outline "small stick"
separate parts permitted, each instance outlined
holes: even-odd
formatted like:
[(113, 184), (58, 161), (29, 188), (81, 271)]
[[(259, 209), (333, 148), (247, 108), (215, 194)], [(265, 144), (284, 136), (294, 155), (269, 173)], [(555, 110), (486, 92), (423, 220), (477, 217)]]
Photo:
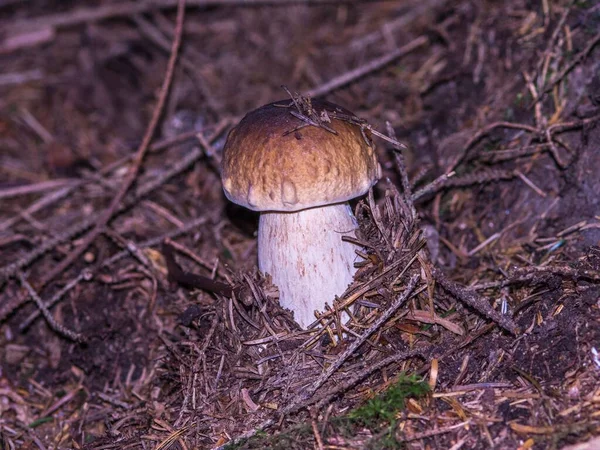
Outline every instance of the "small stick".
[(165, 241), (162, 246), (162, 252), (167, 264), (169, 281), (170, 280), (189, 288), (194, 288), (216, 293), (227, 297), (231, 296), (233, 289), (227, 284), (215, 281), (209, 278), (189, 272), (183, 271), (176, 262), (174, 256), (174, 248)]
[[(0, 29), (7, 32), (21, 32), (27, 30), (51, 27), (60, 28), (70, 27), (87, 23), (92, 23), (116, 17), (126, 17), (151, 11), (163, 9), (172, 9), (178, 5), (178, 0), (134, 0), (134, 1), (110, 3), (98, 7), (78, 8), (62, 13), (51, 14), (27, 19), (0, 22)], [(296, 4), (310, 4), (314, 5), (327, 4), (354, 4), (357, 0), (186, 0), (188, 6), (204, 7), (228, 5), (237, 6), (267, 5), (280, 6), (288, 6)]]
[(521, 171), (517, 170), (515, 172), (520, 179), (535, 192), (542, 197), (545, 198), (547, 195), (543, 190), (536, 185), (527, 177)]
[(306, 92), (306, 96), (315, 97), (322, 96), (342, 87), (354, 82), (373, 72), (380, 70), (390, 64), (397, 59), (402, 57), (416, 49), (429, 43), (429, 39), (425, 36), (420, 36), (407, 44), (379, 58), (374, 59), (363, 65), (350, 71), (337, 76), (325, 83)]
[(157, 105), (154, 109), (153, 115), (131, 166), (123, 183), (107, 209), (101, 215), (92, 231), (83, 238), (83, 242), (53, 269), (44, 279), (51, 280), (59, 275), (73, 263), (91, 244), (103, 230), (117, 211), (119, 205), (133, 183), (139, 172), (140, 168), (161, 115), (169, 90), (170, 85), (172, 80), (179, 47), (181, 42), (185, 9), (185, 0), (179, 0), (178, 6), (176, 31), (172, 46), (171, 53), (168, 63), (165, 77), (161, 89)]
[(492, 288), (500, 288), (514, 284), (532, 281), (541, 276), (546, 275), (555, 275), (576, 280), (584, 279), (596, 283), (600, 282), (600, 271), (589, 269), (582, 269), (570, 267), (571, 266), (524, 267), (515, 269), (510, 272), (508, 279), (496, 281), (485, 282), (470, 286), (470, 290), (484, 290)]
[(415, 192), (412, 197), (413, 203), (424, 197), (430, 194), (437, 192), (445, 187), (447, 180), (455, 175), (455, 172), (452, 172), (442, 175), (431, 182), (421, 189)]
[(508, 317), (502, 315), (492, 308), (489, 304), (487, 300), (472, 290), (450, 280), (437, 268), (433, 268), (432, 274), (436, 281), (447, 291), (469, 306), (473, 308), (493, 321), (514, 335), (518, 334), (519, 330), (513, 320)]
[(472, 256), (474, 255), (500, 237), (501, 237), (502, 233), (503, 232), (497, 232), (492, 235), (486, 239), (481, 243), (471, 250), (466, 253), (467, 256)]
[(7, 219), (0, 223), (0, 231), (4, 231), (11, 227), (25, 217), (29, 217), (34, 213), (62, 199), (67, 196), (77, 187), (83, 185), (83, 181), (73, 185), (71, 185), (50, 193), (42, 197), (31, 205), (14, 216)]
[(539, 130), (532, 126), (524, 124), (502, 121), (498, 121), (490, 124), (481, 129), (474, 135), (471, 138), (467, 143), (459, 156), (447, 171), (450, 172), (454, 170), (464, 159), (467, 155), (470, 148), (491, 132), (497, 128), (502, 128), (517, 129), (527, 131), (531, 133), (538, 134)]
[[(71, 280), (43, 305), (48, 309), (52, 307), (61, 300), (65, 295), (82, 281), (91, 279), (94, 271), (107, 267), (130, 254), (129, 250), (122, 250), (106, 260), (93, 270), (84, 270), (76, 277)], [(184, 226), (164, 234), (137, 244), (139, 248), (155, 247), (166, 239), (172, 239), (186, 233), (191, 230), (207, 222), (207, 217), (201, 216), (190, 221), (184, 224)], [(35, 311), (19, 326), (19, 330), (22, 331), (29, 327), (40, 315), (40, 311)], [(28, 298), (24, 298), (20, 303), (4, 308), (0, 312), (0, 323), (7, 317), (6, 316), (25, 302)]]
[(5, 198), (9, 198), (24, 195), (32, 194), (43, 191), (47, 192), (48, 190), (72, 186), (79, 183), (79, 180), (71, 179), (55, 179), (36, 183), (0, 189), (0, 199)]
[[(571, 62), (571, 63), (566, 66), (550, 83), (543, 91), (543, 94), (549, 93), (557, 84), (561, 82), (564, 77), (587, 56), (598, 43), (600, 43), (600, 33), (597, 33), (594, 37), (589, 43), (583, 51), (576, 55)], [(536, 101), (539, 101), (539, 97)]]
[(570, 13), (575, 0), (571, 0), (568, 6), (564, 10), (560, 18), (555, 27), (546, 47), (544, 54), (546, 55), (546, 58), (540, 58), (538, 65), (537, 72), (542, 74), (539, 78), (540, 82), (539, 90), (542, 91), (544, 90), (544, 85), (546, 81), (547, 70), (549, 61), (552, 54), (552, 48), (555, 44), (561, 30), (567, 18)]
[(317, 450), (324, 450), (325, 446), (324, 448), (323, 440), (320, 433), (318, 428), (317, 421), (318, 417), (317, 410), (311, 410), (311, 424), (314, 437), (317, 445), (316, 446)]
[[(454, 425), (447, 426), (418, 433), (411, 436), (407, 436), (403, 434), (398, 440), (400, 442), (408, 442), (431, 437), (447, 433), (456, 429), (464, 428), (472, 422), (468, 420)], [(455, 444), (450, 450), (461, 448)], [(458, 441), (464, 443), (465, 439), (461, 440), (463, 441)]]
[[(403, 190), (403, 199), (410, 209), (413, 221), (418, 221), (418, 215), (415, 206), (414, 207), (412, 188), (408, 176), (404, 157), (401, 151), (402, 147), (394, 144), (394, 155), (397, 169), (399, 173)], [(396, 141), (396, 137), (395, 132), (390, 122), (386, 122), (386, 126), (388, 134), (392, 139)]]
[(43, 315), (51, 329), (61, 335), (79, 343), (85, 342), (85, 338), (80, 334), (67, 328), (63, 325), (58, 323), (51, 314), (40, 297), (31, 285), (26, 279), (22, 272), (18, 272), (18, 278), (22, 285), (27, 291), (29, 295), (34, 301)]
[(26, 83), (32, 81), (39, 80), (43, 80), (46, 76), (44, 72), (38, 69), (31, 70), (22, 72), (16, 72), (1, 74), (0, 77), (0, 86), (5, 86)]
[[(17, 271), (27, 266), (48, 251), (60, 244), (67, 241), (89, 229), (98, 221), (99, 216), (98, 213), (83, 217), (82, 221), (76, 223), (55, 237), (45, 241), (28, 253), (13, 263), (0, 267), (0, 282), (15, 275)], [(131, 197), (118, 209), (117, 213), (120, 213), (135, 204), (142, 197), (148, 194), (159, 187), (171, 178), (186, 170), (205, 154), (203, 150), (194, 148), (190, 153), (174, 164), (171, 168), (145, 183), (136, 190), (135, 194)], [(227, 125), (229, 121), (224, 121), (214, 129), (215, 130), (208, 141), (214, 141)], [(4, 307), (0, 312), (0, 322), (3, 315)], [(42, 284), (46, 284), (48, 280), (44, 280)]]

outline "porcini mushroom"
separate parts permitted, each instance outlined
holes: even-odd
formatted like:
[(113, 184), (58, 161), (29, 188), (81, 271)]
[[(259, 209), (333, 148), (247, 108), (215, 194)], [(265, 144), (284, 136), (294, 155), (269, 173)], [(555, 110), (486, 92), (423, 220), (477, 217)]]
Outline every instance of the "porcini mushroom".
[(225, 195), (233, 202), (260, 213), (258, 236), (258, 264), (261, 271), (270, 275), (279, 290), (280, 304), (294, 312), (295, 319), (304, 329), (315, 320), (314, 310), (322, 311), (326, 303), (332, 304), (335, 297), (341, 295), (352, 281), (355, 271), (356, 245), (342, 240), (342, 236), (353, 236), (357, 224), (347, 201), (362, 195), (381, 177), (381, 169), (367, 131), (348, 118), (356, 118), (352, 113), (334, 104), (312, 99), (309, 103), (311, 117), (318, 118), (316, 122), (303, 115), (296, 104), (284, 101), (268, 104), (247, 114), (229, 134), (223, 151), (222, 179)]

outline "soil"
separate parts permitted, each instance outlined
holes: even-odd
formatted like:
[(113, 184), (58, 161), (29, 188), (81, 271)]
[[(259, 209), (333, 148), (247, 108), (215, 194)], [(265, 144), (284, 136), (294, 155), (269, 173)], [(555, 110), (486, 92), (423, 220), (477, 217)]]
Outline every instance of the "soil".
[[(596, 2), (458, 1), (431, 0), (395, 2), (313, 1), (187, 1), (180, 49), (167, 98), (145, 158), (134, 159), (156, 109), (176, 36), (176, 2), (73, 2), (0, 2), (0, 448), (49, 449), (244, 448), (436, 448), (555, 449), (600, 437), (600, 11)], [(356, 234), (367, 257), (350, 288), (311, 331), (303, 331), (279, 304), (277, 290), (256, 268), (258, 215), (231, 203), (223, 195), (218, 168), (227, 133), (247, 111), (290, 96), (296, 93), (323, 97), (351, 111), (389, 139), (374, 138), (384, 174), (371, 196), (352, 201), (360, 227)], [(432, 389), (428, 395), (411, 398), (391, 422), (377, 426), (339, 425), (348, 412), (389, 388), (403, 373), (418, 374)], [(355, 318), (346, 330), (330, 320), (350, 297)], [(398, 159), (393, 137), (408, 147)], [(395, 439), (380, 445), (387, 429)], [(119, 197), (130, 173), (132, 185)], [(385, 318), (403, 295), (405, 302)]]

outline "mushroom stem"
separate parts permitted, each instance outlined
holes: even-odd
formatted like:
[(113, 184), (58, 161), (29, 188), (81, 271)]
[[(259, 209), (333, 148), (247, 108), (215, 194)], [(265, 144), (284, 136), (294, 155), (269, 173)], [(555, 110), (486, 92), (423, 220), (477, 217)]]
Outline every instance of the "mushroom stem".
[(348, 242), (342, 241), (342, 236), (353, 236), (357, 223), (347, 202), (292, 212), (263, 212), (260, 216), (258, 235), (258, 255), (259, 269), (264, 273), (270, 274), (273, 282), (279, 289), (280, 304), (294, 312), (295, 319), (304, 329), (315, 321), (314, 310), (323, 311), (326, 302), (331, 305), (336, 295), (341, 296), (352, 281), (355, 272), (354, 263), (356, 259), (355, 246)]

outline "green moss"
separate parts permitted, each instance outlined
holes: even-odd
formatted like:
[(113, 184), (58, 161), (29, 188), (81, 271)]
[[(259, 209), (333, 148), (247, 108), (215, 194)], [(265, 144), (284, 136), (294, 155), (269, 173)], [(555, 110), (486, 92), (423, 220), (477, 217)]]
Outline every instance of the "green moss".
[(35, 428), (43, 424), (54, 421), (53, 420), (53, 417), (49, 416), (47, 416), (35, 420), (31, 423), (29, 425), (30, 428)]
[(408, 398), (417, 398), (428, 394), (429, 390), (429, 385), (415, 375), (407, 375), (403, 373), (399, 377), (398, 381), (391, 386), (381, 395), (370, 400), (362, 406), (351, 412), (348, 416), (351, 420), (360, 422), (366, 426), (374, 426), (379, 423), (384, 422), (394, 422), (398, 412), (405, 408), (405, 403)]
[(355, 423), (360, 424), (370, 429), (377, 436), (371, 440), (369, 448), (377, 449), (400, 448), (401, 445), (395, 440), (396, 417), (399, 412), (405, 408), (407, 399), (426, 396), (430, 390), (428, 384), (415, 375), (408, 375), (402, 372), (397, 381), (382, 394), (368, 401), (362, 406), (352, 411), (348, 414), (348, 418)]
[[(405, 408), (407, 399), (423, 397), (429, 393), (429, 385), (417, 376), (401, 373), (396, 382), (380, 395), (367, 401), (365, 404), (343, 416), (330, 419), (322, 437), (326, 442), (328, 437), (336, 435), (346, 438), (351, 442), (367, 427), (372, 437), (364, 444), (367, 449), (400, 449), (402, 444), (395, 439), (396, 415)], [(314, 444), (314, 436), (312, 428), (309, 422), (304, 422), (273, 435), (261, 432), (250, 438), (226, 447), (227, 450), (273, 449), (290, 450), (312, 448)]]
[(260, 449), (287, 450), (299, 448), (311, 448), (311, 441), (313, 437), (311, 426), (305, 422), (296, 426), (291, 427), (277, 434), (271, 435), (263, 431), (259, 431), (252, 437), (241, 441), (235, 444), (230, 444), (225, 447), (226, 450), (251, 450)]

